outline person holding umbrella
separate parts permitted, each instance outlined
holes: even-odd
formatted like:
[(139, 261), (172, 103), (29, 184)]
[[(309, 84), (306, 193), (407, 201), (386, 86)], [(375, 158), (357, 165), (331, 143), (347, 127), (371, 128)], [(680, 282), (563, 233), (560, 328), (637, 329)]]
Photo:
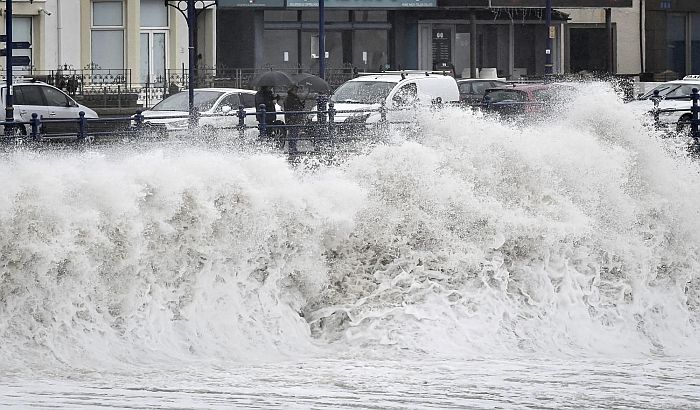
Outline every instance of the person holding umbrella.
[(290, 113), (288, 112), (303, 111), (305, 107), (304, 103), (298, 95), (298, 85), (293, 85), (288, 88), (286, 97), (284, 103), (285, 119), (286, 124), (291, 126), (289, 130), (288, 149), (289, 154), (297, 154), (297, 138), (299, 134), (299, 130), (298, 125), (303, 124), (304, 115), (297, 113)]
[(260, 86), (258, 91), (255, 95), (255, 102), (256, 110), (258, 110), (258, 114), (256, 114), (257, 121), (262, 124), (263, 120), (263, 115), (259, 113), (261, 103), (265, 105), (266, 113), (264, 120), (267, 126), (266, 131), (266, 137), (273, 137), (274, 129), (268, 126), (273, 125), (276, 119), (276, 112), (275, 97), (270, 86)]

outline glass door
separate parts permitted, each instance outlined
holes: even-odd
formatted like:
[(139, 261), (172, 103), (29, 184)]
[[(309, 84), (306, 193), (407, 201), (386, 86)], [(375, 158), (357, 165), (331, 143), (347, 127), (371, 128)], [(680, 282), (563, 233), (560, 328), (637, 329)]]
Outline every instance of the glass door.
[(167, 36), (165, 31), (142, 31), (140, 35), (141, 61), (141, 66), (140, 73), (142, 82), (151, 84), (155, 86), (163, 86), (165, 81), (166, 53), (167, 52), (166, 41)]

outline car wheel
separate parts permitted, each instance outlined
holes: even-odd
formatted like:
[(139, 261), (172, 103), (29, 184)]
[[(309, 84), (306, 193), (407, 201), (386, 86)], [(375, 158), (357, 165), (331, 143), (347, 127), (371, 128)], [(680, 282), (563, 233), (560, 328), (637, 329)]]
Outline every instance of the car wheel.
[(690, 121), (692, 120), (692, 116), (688, 114), (684, 114), (686, 115), (681, 116), (678, 121), (676, 127), (676, 131), (680, 133), (690, 133), (691, 130), (691, 126)]

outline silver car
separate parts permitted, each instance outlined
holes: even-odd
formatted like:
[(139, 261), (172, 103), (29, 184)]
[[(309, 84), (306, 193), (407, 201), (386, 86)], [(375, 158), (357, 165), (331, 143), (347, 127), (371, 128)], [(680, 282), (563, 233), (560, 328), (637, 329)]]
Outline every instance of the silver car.
[[(13, 93), (14, 121), (29, 122), (34, 112), (42, 119), (78, 119), (81, 111), (85, 112), (85, 118), (98, 118), (97, 112), (78, 103), (60, 89), (39, 81), (25, 80), (12, 85)], [(67, 124), (56, 124), (44, 123), (41, 128), (44, 133), (53, 132), (71, 126)], [(0, 88), (1, 99), (0, 106), (3, 121), (4, 119), (6, 96), (6, 85)], [(30, 129), (29, 125), (21, 125), (16, 128), (20, 134), (27, 135)]]
[[(201, 88), (194, 90), (194, 105), (200, 115), (199, 126), (203, 129), (233, 129), (239, 124), (238, 109), (242, 105), (247, 113), (256, 113), (255, 98), (256, 91), (252, 90), (231, 88)], [(189, 95), (187, 90), (169, 96), (161, 101), (151, 109), (143, 112), (144, 122), (149, 125), (164, 127), (166, 131), (179, 131), (188, 129), (188, 121)], [(244, 123), (248, 126), (258, 126), (256, 115), (246, 115)], [(276, 110), (281, 112), (281, 108), (277, 105)], [(282, 115), (276, 115), (276, 118), (281, 119)]]

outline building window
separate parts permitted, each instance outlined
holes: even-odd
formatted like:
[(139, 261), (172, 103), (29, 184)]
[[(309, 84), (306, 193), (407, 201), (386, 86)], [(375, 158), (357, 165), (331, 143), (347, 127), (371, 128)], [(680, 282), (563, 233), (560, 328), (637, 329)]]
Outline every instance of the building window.
[(140, 0), (140, 7), (141, 24), (140, 39), (141, 54), (140, 59), (140, 71), (141, 81), (161, 86), (165, 80), (166, 72), (167, 50), (167, 43), (169, 23), (168, 18), (168, 8), (162, 0)]
[(124, 63), (124, 24), (123, 1), (102, 1), (94, 0), (92, 6), (91, 51), (91, 68), (95, 74), (123, 75)]
[(686, 22), (687, 18), (685, 14), (669, 14), (667, 17), (667, 29), (666, 36), (667, 58), (668, 68), (674, 72), (677, 76), (681, 77), (685, 75), (686, 61)]
[[(13, 19), (13, 42), (28, 42), (32, 44), (32, 17), (15, 16)], [(12, 53), (15, 56), (26, 56), (30, 57), (30, 62), (32, 57), (32, 48), (27, 49), (13, 49)], [(31, 71), (32, 61), (29, 66), (21, 66), (16, 68), (15, 75), (29, 74)]]

